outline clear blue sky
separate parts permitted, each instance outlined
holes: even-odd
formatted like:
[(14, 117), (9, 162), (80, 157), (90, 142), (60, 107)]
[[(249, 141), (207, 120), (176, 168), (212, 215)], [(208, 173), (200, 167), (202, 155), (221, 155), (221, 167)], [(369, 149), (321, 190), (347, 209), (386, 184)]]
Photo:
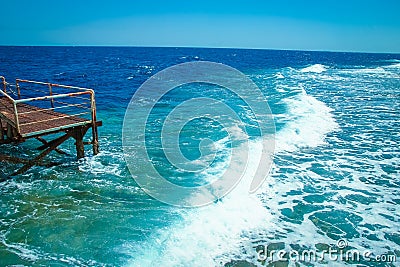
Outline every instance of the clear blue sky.
[(0, 19), (1, 45), (85, 45), (162, 46), (219, 47), (315, 50), (387, 52), (400, 53), (400, 0), (363, 1), (357, 0), (303, 0), (292, 1), (288, 0), (248, 0), (244, 1), (228, 0), (188, 0), (178, 1), (174, 0), (120, 1), (83, 0), (79, 1), (69, 0), (3, 0), (1, 2)]

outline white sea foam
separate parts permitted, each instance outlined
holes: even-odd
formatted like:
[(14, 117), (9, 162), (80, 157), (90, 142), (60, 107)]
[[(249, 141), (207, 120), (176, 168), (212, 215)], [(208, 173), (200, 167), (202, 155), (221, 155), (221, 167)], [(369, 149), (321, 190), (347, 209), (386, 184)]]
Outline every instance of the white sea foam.
[(282, 73), (278, 72), (275, 76), (276, 79), (284, 79), (285, 77)]
[(390, 65), (384, 67), (386, 68), (397, 68), (395, 69), (400, 68), (400, 63), (395, 63), (397, 64), (394, 64)]
[(389, 59), (387, 60), (380, 60), (383, 62), (395, 63), (399, 63), (400, 61), (399, 59)]
[(164, 266), (215, 266), (222, 262), (226, 262), (234, 254), (239, 255), (239, 246), (241, 237), (245, 231), (251, 231), (258, 228), (264, 227), (269, 224), (270, 217), (259, 198), (255, 195), (248, 194), (250, 184), (258, 165), (258, 160), (262, 150), (262, 144), (258, 141), (250, 142), (250, 154), (254, 156), (250, 158), (249, 166), (246, 171), (240, 184), (236, 187), (226, 197), (214, 204), (201, 208), (193, 210), (182, 210), (183, 221), (169, 228), (157, 232), (150, 242), (146, 246), (141, 245), (141, 248), (134, 247), (135, 255), (141, 255), (128, 264), (134, 266), (152, 266), (160, 263)]
[(353, 73), (357, 73), (374, 74), (382, 74), (387, 73), (385, 69), (381, 67), (377, 67), (375, 68), (371, 68), (355, 69), (350, 71)]
[(288, 90), (284, 90), (286, 89), (282, 86), (276, 86), (276, 91), (280, 93), (284, 93)]
[(326, 106), (324, 103), (309, 95), (304, 90), (299, 94), (283, 100), (287, 107), (286, 119), (287, 121), (286, 125), (276, 136), (276, 152), (285, 151), (293, 151), (302, 147), (315, 147), (324, 143), (324, 139), (327, 133), (339, 128), (331, 112), (333, 110)]
[[(80, 160), (78, 167), (80, 171), (89, 172), (96, 175), (99, 174), (109, 174), (121, 177), (121, 174), (124, 167), (120, 164), (124, 162), (122, 153), (114, 153), (105, 151), (101, 151), (98, 155), (91, 157), (86, 157)], [(110, 162), (109, 158), (117, 158), (116, 161)], [(113, 162), (118, 162), (114, 164)]]
[[(198, 209), (182, 211), (182, 220), (168, 228), (159, 230), (143, 245), (128, 244), (127, 248), (135, 257), (128, 265), (133, 266), (150, 266), (160, 264), (164, 266), (219, 266), (237, 257), (239, 259), (243, 253), (241, 245), (254, 232), (261, 232), (265, 229), (279, 229), (265, 205), (257, 195), (248, 193), (250, 184), (258, 165), (258, 161), (262, 151), (262, 140), (250, 141), (249, 147), (251, 158), (242, 180), (226, 197), (214, 204)], [(276, 145), (278, 151), (292, 151), (305, 146), (311, 147), (323, 144), (325, 135), (338, 127), (328, 107), (323, 103), (304, 92), (284, 101), (288, 108), (288, 118), (287, 126), (281, 131), (276, 134)], [(265, 192), (271, 186), (275, 189), (271, 192), (279, 192), (279, 183), (276, 187), (269, 177), (259, 192)], [(295, 188), (296, 184), (291, 183), (290, 187)], [(241, 163), (237, 163), (239, 169)], [(300, 182), (299, 187), (303, 186)], [(312, 223), (309, 227), (313, 227)]]
[(33, 262), (37, 260), (42, 256), (40, 252), (40, 251), (37, 250), (29, 247), (28, 245), (21, 243), (8, 244), (6, 243), (2, 240), (3, 245), (23, 259), (25, 259)]
[(327, 70), (326, 66), (325, 66), (321, 64), (315, 64), (304, 68), (299, 71), (304, 72), (306, 72), (321, 73), (326, 71)]
[(337, 73), (342, 74), (344, 74), (352, 76), (362, 76), (366, 78), (395, 78), (395, 79), (399, 78), (399, 74), (398, 69), (400, 68), (400, 64), (394, 64), (388, 66), (372, 68), (350, 69), (341, 70)]

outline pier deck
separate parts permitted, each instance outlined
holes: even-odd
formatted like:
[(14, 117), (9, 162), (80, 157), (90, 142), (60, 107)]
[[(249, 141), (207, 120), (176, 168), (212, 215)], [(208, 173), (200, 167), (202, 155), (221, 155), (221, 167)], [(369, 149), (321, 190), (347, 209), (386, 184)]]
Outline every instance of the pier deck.
[[(23, 142), (30, 138), (35, 138), (43, 144), (38, 149), (44, 151), (32, 160), (24, 159), (20, 159), (12, 156), (0, 155), (0, 161), (7, 161), (17, 163), (24, 163), (24, 166), (13, 174), (23, 173), (34, 165), (40, 165), (43, 158), (53, 150), (63, 153), (56, 148), (71, 137), (75, 139), (77, 158), (84, 158), (84, 145), (83, 138), (88, 130), (92, 129), (92, 142), (85, 142), (93, 145), (93, 155), (98, 154), (98, 134), (97, 127), (102, 125), (101, 121), (97, 121), (94, 93), (92, 89), (48, 83), (17, 79), (15, 86), (7, 83), (4, 77), (0, 76), (3, 87), (0, 91), (0, 144), (11, 143), (18, 143)], [(54, 134), (55, 133), (64, 132), (65, 134), (51, 141), (46, 141), (42, 136)]]
[[(64, 129), (79, 125), (90, 124), (92, 121), (75, 116), (69, 116), (65, 114), (24, 104), (20, 104), (18, 107), (20, 114), (19, 118), (20, 128), (20, 134), (22, 138), (31, 137)], [(16, 129), (14, 115), (13, 104), (4, 97), (0, 97), (0, 115), (3, 120), (10, 123)]]

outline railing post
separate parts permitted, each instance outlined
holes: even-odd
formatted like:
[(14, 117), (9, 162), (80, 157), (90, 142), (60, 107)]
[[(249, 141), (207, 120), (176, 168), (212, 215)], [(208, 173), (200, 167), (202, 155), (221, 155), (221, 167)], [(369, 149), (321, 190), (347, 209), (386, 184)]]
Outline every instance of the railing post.
[(1, 119), (0, 120), (0, 144), (4, 139), (4, 132), (3, 129), (4, 131)]
[(7, 84), (5, 78), (6, 77), (0, 76), (2, 78), (3, 88), (4, 93), (6, 93), (7, 89)]
[[(49, 95), (52, 96), (53, 95), (52, 92), (52, 84), (50, 83), (48, 84), (49, 88)], [(50, 101), (51, 101), (51, 107), (54, 108), (54, 100), (52, 97)]]
[(19, 120), (17, 107), (17, 103), (15, 102), (13, 102), (14, 113), (15, 121), (15, 125), (17, 132), (17, 134), (20, 134), (20, 129)]
[(18, 79), (16, 79), (16, 84), (18, 99), (22, 98), (21, 97), (20, 86), (19, 87)]
[(76, 144), (77, 158), (77, 159), (84, 158), (85, 155), (84, 148), (83, 138), (85, 133), (84, 134), (83, 129), (82, 127), (78, 127), (74, 129), (74, 137), (76, 141), (75, 146)]
[(92, 124), (92, 138), (93, 154), (96, 155), (99, 153), (98, 135), (97, 128), (97, 123), (96, 125), (97, 120), (96, 115), (96, 111), (95, 96), (94, 91), (91, 91), (91, 95), (90, 93), (91, 99), (91, 106)]
[(7, 139), (13, 139), (14, 136), (13, 135), (12, 125), (11, 124), (7, 122), (7, 132), (6, 130)]

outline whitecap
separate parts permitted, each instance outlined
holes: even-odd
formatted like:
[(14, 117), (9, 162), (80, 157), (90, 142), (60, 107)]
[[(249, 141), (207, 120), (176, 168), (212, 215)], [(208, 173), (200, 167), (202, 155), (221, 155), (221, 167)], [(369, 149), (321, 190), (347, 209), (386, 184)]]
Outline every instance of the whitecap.
[(390, 65), (384, 67), (386, 68), (397, 68), (395, 69), (400, 68), (400, 63), (395, 63), (397, 64), (394, 64)]
[(304, 72), (306, 72), (321, 73), (326, 71), (327, 70), (326, 66), (325, 66), (321, 64), (315, 64), (304, 68), (299, 71)]
[(288, 112), (287, 112), (285, 120), (287, 120), (286, 126), (276, 134), (276, 152), (283, 151), (293, 151), (303, 147), (315, 147), (324, 143), (325, 136), (330, 132), (339, 128), (339, 127), (332, 114), (332, 109), (327, 106), (322, 102), (318, 100), (314, 97), (307, 94), (303, 88), (303, 92), (293, 97), (287, 98), (282, 101), (287, 107)]
[[(101, 151), (98, 155), (91, 157), (86, 157), (80, 160), (78, 167), (80, 171), (87, 172), (91, 173), (95, 175), (106, 174), (114, 175), (120, 177), (122, 177), (123, 166), (121, 164), (123, 161), (123, 155), (119, 153), (114, 153), (105, 151)], [(116, 163), (108, 162), (110, 158), (115, 158), (117, 159)]]

